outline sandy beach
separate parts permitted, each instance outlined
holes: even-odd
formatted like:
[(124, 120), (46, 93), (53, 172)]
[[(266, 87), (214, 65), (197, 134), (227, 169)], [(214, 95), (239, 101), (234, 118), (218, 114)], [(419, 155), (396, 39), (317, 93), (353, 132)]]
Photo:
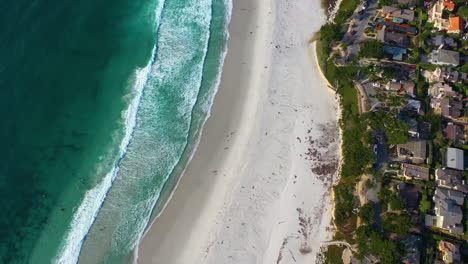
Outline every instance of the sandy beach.
[(142, 240), (137, 252), (139, 264), (162, 263), (166, 264), (185, 263), (314, 263), (322, 242), (331, 238), (331, 213), (330, 188), (337, 171), (340, 155), (340, 144), (337, 117), (338, 108), (335, 97), (318, 71), (313, 46), (308, 42), (326, 19), (319, 0), (276, 1), (272, 0), (234, 0), (229, 33), (228, 52), (224, 66), (219, 90), (215, 98), (210, 117), (207, 121), (198, 147), (166, 208), (154, 222)]

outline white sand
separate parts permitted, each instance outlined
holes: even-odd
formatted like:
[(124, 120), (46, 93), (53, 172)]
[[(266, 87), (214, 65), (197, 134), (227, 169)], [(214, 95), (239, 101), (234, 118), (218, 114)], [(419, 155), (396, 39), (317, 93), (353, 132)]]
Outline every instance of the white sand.
[(336, 117), (337, 107), (334, 94), (330, 92), (316, 67), (313, 48), (307, 42), (319, 28), (325, 17), (319, 0), (234, 0), (227, 56), (223, 71), (220, 89), (215, 98), (211, 116), (206, 123), (199, 147), (181, 180), (169, 204), (144, 237), (139, 248), (138, 263), (211, 263), (216, 264), (239, 263), (314, 263), (321, 242), (330, 238), (331, 204), (329, 191), (332, 179), (335, 175), (339, 157), (339, 134)]

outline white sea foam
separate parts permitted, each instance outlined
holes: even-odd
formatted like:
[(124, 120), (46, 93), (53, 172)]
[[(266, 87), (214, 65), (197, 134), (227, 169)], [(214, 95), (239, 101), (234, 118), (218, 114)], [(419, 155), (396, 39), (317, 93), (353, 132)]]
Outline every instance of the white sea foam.
[[(96, 218), (105, 199), (119, 171), (119, 166), (120, 161), (125, 155), (133, 135), (136, 124), (138, 112), (141, 101), (156, 55), (156, 44), (153, 48), (151, 57), (147, 65), (143, 68), (137, 69), (134, 75), (135, 79), (133, 92), (134, 96), (126, 111), (123, 112), (123, 116), (125, 131), (125, 135), (120, 146), (120, 159), (116, 166), (103, 178), (102, 182), (90, 190), (86, 192), (83, 201), (74, 215), (68, 232), (65, 241), (54, 262), (62, 264), (77, 263), (84, 240)], [(164, 0), (160, 0), (155, 10), (155, 29), (157, 33), (159, 27), (165, 2)]]
[[(218, 73), (216, 80), (213, 86), (213, 92), (210, 97), (208, 101), (209, 108), (205, 117), (200, 126), (200, 131), (197, 138), (192, 151), (182, 172), (169, 196), (160, 210), (152, 220), (150, 224), (145, 227), (146, 228), (145, 232), (141, 235), (140, 240), (138, 243), (139, 244), (146, 233), (148, 232), (152, 225), (165, 209), (172, 198), (185, 171), (187, 166), (192, 159), (199, 145), (203, 131), (204, 125), (208, 119), (211, 115), (211, 108), (215, 95), (216, 97), (221, 80), (222, 71), (224, 64), (225, 59), (228, 51), (228, 47), (226, 45), (223, 51), (222, 51)], [(232, 14), (232, 0), (225, 0), (226, 10), (225, 8), (226, 16), (226, 23), (224, 29), (226, 33), (226, 43), (229, 38), (228, 26), (230, 22)], [(138, 263), (138, 251), (139, 247), (136, 245), (133, 255), (133, 263), (136, 264)], [(154, 201), (154, 206), (160, 196), (158, 195)]]
[[(85, 196), (81, 204), (75, 213), (65, 240), (62, 249), (56, 258), (55, 263), (76, 263), (85, 237), (96, 217), (109, 189), (110, 189), (115, 178), (120, 168), (116, 165), (110, 172), (106, 174), (102, 181), (92, 189), (86, 192)], [(134, 91), (135, 95), (128, 108), (124, 113), (125, 127), (125, 135), (120, 146), (120, 157), (122, 158), (125, 154), (128, 146), (131, 140), (133, 131), (135, 127), (138, 109), (146, 82), (148, 78), (155, 55), (155, 49), (153, 49), (152, 57), (147, 66), (144, 68), (136, 70), (135, 77)]]

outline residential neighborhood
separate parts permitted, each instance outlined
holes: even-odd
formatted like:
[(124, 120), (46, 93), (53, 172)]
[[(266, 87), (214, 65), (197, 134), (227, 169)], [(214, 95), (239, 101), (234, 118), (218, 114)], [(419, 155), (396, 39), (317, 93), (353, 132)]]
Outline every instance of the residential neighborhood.
[[(343, 237), (357, 248), (351, 258), (343, 259), (343, 263), (468, 263), (468, 175), (467, 171), (468, 87), (468, 1), (452, 0), (367, 0), (358, 2), (353, 14), (340, 25), (343, 35), (329, 41), (331, 53), (327, 61), (328, 70), (330, 64), (348, 74), (356, 91), (357, 111), (355, 125), (365, 131), (365, 136), (359, 137), (363, 146), (373, 150), (375, 159), (369, 158), (367, 167), (364, 162), (359, 176), (352, 176), (356, 184), (342, 183), (336, 189), (338, 210), (335, 215), (339, 237)], [(350, 219), (355, 216), (341, 208), (351, 193), (354, 197), (353, 205), (357, 220), (338, 219), (343, 213)], [(374, 249), (382, 242), (407, 249), (393, 254)], [(334, 88), (346, 100), (351, 91), (343, 84)], [(361, 36), (354, 28), (361, 28), (364, 23), (365, 28)], [(344, 226), (353, 226), (357, 229), (353, 232)], [(349, 127), (352, 122), (344, 122)]]

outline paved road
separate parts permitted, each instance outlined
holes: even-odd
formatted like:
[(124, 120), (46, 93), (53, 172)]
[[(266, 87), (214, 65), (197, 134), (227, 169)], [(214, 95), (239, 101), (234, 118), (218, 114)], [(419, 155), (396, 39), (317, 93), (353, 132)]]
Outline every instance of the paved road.
[[(378, 0), (368, 0), (368, 8), (364, 11), (363, 15), (359, 16), (358, 13), (362, 8), (362, 4), (357, 8), (351, 18), (350, 24), (354, 24), (354, 27), (350, 26), (348, 30), (345, 34), (343, 38), (343, 42), (347, 42), (351, 45), (348, 48), (348, 54), (347, 59), (357, 55), (359, 51), (359, 47), (358, 43), (364, 41), (366, 38), (364, 34), (364, 29), (367, 27), (371, 17), (375, 14), (376, 10), (377, 10)], [(351, 31), (356, 31), (355, 36), (351, 36)], [(363, 19), (359, 20), (359, 18), (360, 17)]]

